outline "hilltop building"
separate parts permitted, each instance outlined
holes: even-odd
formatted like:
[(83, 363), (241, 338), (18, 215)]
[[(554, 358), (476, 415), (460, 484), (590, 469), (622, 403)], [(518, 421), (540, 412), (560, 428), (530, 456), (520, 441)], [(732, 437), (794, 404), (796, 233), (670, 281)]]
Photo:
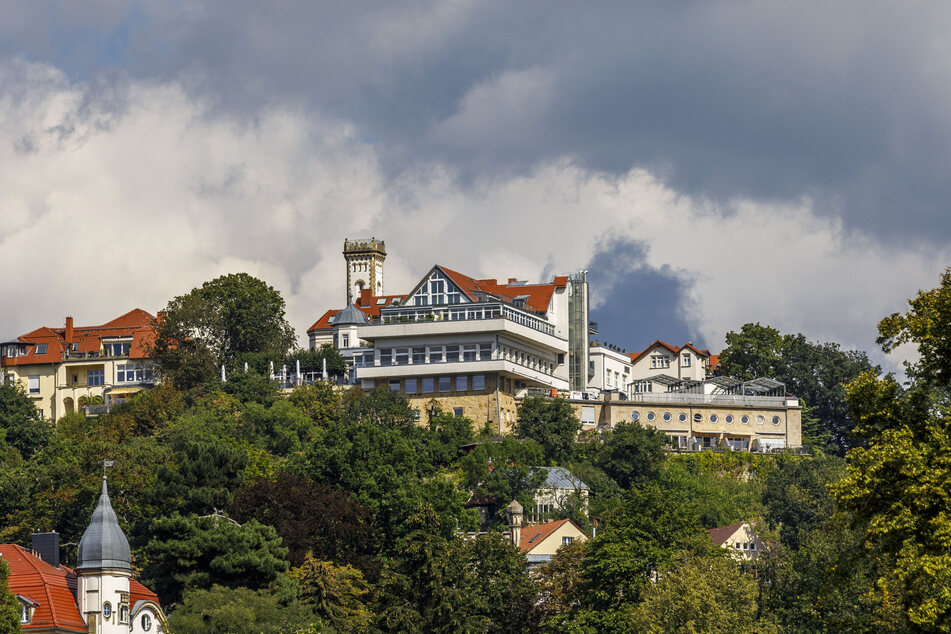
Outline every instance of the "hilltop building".
[[(502, 433), (515, 423), (517, 405), (525, 396), (567, 397), (586, 430), (605, 429), (629, 419), (657, 427), (669, 435), (672, 448), (685, 450), (718, 449), (769, 451), (800, 446), (801, 410), (798, 399), (786, 395), (783, 384), (765, 379), (745, 383), (717, 376), (718, 357), (689, 343), (677, 347), (658, 340), (637, 354), (588, 340), (597, 327), (589, 321), (587, 272), (556, 276), (548, 283), (475, 278), (435, 264), (407, 294), (382, 295), (384, 244), (373, 239), (345, 241), (344, 254), (347, 264), (348, 303), (344, 309), (327, 310), (308, 330), (310, 348), (331, 344), (348, 360), (349, 372), (345, 382), (369, 389), (382, 384), (405, 395), (425, 425), (433, 408), (462, 415)], [(372, 271), (374, 277), (354, 277)]]
[(55, 533), (34, 533), (32, 551), (15, 544), (0, 544), (0, 554), (10, 566), (9, 588), (21, 604), (21, 628), (27, 632), (34, 631), (53, 634), (68, 633), (126, 634), (134, 631), (160, 634), (166, 630), (166, 620), (156, 594), (132, 578), (129, 543), (112, 508), (104, 476), (101, 495), (90, 522), (80, 541), (77, 567), (74, 571), (60, 563), (59, 535)]
[(63, 328), (41, 327), (10, 341), (0, 342), (0, 370), (6, 383), (19, 383), (45, 417), (54, 421), (68, 413), (79, 410), (91, 413), (124, 402), (133, 394), (153, 384), (152, 367), (147, 354), (155, 336), (154, 316), (141, 309), (136, 309), (99, 326), (75, 326), (72, 317), (67, 317)]
[(765, 543), (747, 522), (743, 522), (732, 525), (713, 528), (707, 531), (712, 541), (717, 545), (730, 551), (735, 558), (747, 560), (758, 558), (765, 550)]

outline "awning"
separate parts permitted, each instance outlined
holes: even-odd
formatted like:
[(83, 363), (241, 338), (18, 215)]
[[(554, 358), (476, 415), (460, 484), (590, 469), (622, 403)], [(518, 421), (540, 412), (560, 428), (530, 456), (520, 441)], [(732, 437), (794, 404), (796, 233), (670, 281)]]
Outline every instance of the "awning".
[(785, 439), (777, 439), (757, 438), (756, 441), (760, 449), (769, 450), (779, 448), (786, 448), (786, 443)]
[(106, 394), (113, 395), (134, 394), (142, 391), (144, 388), (140, 386), (136, 386), (134, 387), (105, 388), (104, 393)]

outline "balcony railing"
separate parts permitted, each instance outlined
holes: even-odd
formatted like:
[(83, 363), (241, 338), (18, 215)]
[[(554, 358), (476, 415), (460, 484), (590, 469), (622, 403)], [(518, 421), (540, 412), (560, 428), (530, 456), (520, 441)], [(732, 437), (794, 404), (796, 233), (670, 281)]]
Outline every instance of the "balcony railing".
[(769, 407), (787, 407), (787, 397), (776, 397), (722, 394), (700, 394), (673, 392), (649, 392), (647, 393), (636, 393), (631, 396), (628, 402), (637, 403), (669, 403), (707, 405)]
[(481, 303), (477, 304), (454, 304), (442, 306), (406, 306), (385, 309), (379, 321), (369, 324), (371, 326), (390, 325), (402, 323), (481, 320), (504, 318), (548, 335), (555, 336), (554, 326), (547, 321), (530, 313), (499, 303)]

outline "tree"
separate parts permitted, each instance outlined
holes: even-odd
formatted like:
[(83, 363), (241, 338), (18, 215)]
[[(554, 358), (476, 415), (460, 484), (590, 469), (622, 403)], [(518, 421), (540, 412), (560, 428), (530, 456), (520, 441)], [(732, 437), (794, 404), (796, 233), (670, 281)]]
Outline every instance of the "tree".
[(485, 442), (460, 460), (464, 478), (463, 483), (475, 498), (492, 499), (496, 501), (496, 512), (500, 521), (505, 522), (505, 507), (513, 500), (517, 500), (526, 509), (535, 509), (534, 492), (544, 481), (547, 474), (541, 469), (532, 469), (533, 465), (537, 465), (543, 460), (542, 451), (538, 444), (531, 440), (518, 440), (508, 435), (497, 442)]
[(615, 429), (604, 434), (602, 443), (596, 451), (595, 464), (624, 490), (637, 483), (656, 477), (666, 457), (665, 448), (668, 441), (665, 434), (653, 428), (646, 428), (636, 422), (621, 422)]
[(282, 360), (294, 345), (295, 333), (285, 318), (285, 303), (279, 293), (264, 282), (245, 273), (222, 276), (171, 300), (157, 323), (157, 334), (152, 354), (166, 379), (180, 388), (191, 388), (214, 379), (220, 364), (230, 365), (243, 354), (263, 353)]
[(674, 560), (659, 569), (656, 582), (645, 587), (642, 600), (633, 612), (630, 623), (632, 631), (648, 633), (751, 632), (757, 630), (757, 586), (753, 577), (742, 572), (736, 562), (725, 556), (696, 556), (689, 553), (678, 553)]
[(335, 347), (329, 344), (323, 344), (318, 350), (296, 350), (286, 357), (284, 361), (289, 368), (296, 368), (297, 362), (300, 362), (301, 371), (305, 373), (323, 373), (325, 360), (328, 377), (340, 377), (346, 374), (347, 370), (346, 360)]
[(0, 634), (11, 634), (21, 632), (20, 620), (21, 612), (21, 604), (9, 590), (9, 580), (10, 568), (8, 563), (0, 557)]
[(17, 449), (24, 457), (29, 458), (36, 451), (48, 443), (52, 435), (51, 429), (35, 406), (33, 402), (26, 394), (20, 384), (0, 384), (0, 435), (5, 434), (6, 442)]
[(370, 623), (371, 615), (366, 605), (369, 592), (369, 587), (360, 571), (348, 565), (339, 566), (327, 561), (321, 561), (308, 553), (299, 567), (291, 569), (287, 574), (298, 582), (301, 602), (312, 607), (317, 615), (325, 624), (342, 632), (352, 632), (365, 631)]
[(321, 382), (310, 384), (301, 385), (294, 388), (288, 397), (288, 401), (307, 415), (319, 426), (326, 426), (336, 421), (340, 414), (340, 400), (338, 394), (329, 383)]
[(292, 565), (301, 566), (309, 552), (319, 560), (353, 565), (375, 577), (379, 567), (376, 556), (379, 546), (372, 512), (356, 502), (350, 494), (315, 482), (309, 479), (285, 473), (278, 473), (274, 481), (259, 479), (238, 491), (229, 509), (233, 517), (239, 521), (245, 521), (252, 518), (274, 527), (288, 551), (288, 558)]
[(919, 382), (937, 386), (944, 390), (951, 389), (951, 266), (942, 273), (939, 287), (926, 291), (919, 291), (916, 297), (908, 302), (910, 309), (906, 314), (894, 313), (880, 321), (878, 328), (880, 335), (877, 340), (885, 352), (890, 352), (902, 344), (911, 343), (916, 345), (919, 356), (919, 361), (907, 365), (909, 374)]
[(549, 631), (558, 632), (567, 630), (567, 617), (581, 606), (582, 594), (582, 568), (587, 542), (576, 540), (571, 543), (560, 547), (550, 561), (537, 572), (536, 579), (538, 586), (538, 608), (542, 625)]
[(880, 371), (879, 367), (873, 366), (864, 352), (852, 350), (842, 350), (837, 343), (809, 342), (803, 334), (781, 334), (776, 329), (758, 324), (746, 323), (739, 332), (729, 332), (726, 336), (727, 345), (721, 353), (721, 364), (729, 375), (744, 380), (760, 377), (773, 378), (786, 384), (786, 393), (798, 396), (804, 403), (803, 432), (808, 440), (838, 455), (842, 455), (858, 441), (851, 433), (853, 422), (845, 402), (845, 386), (865, 371)]
[(273, 528), (252, 520), (240, 525), (224, 515), (186, 516), (175, 513), (170, 516), (158, 518), (151, 523), (149, 530), (151, 538), (142, 551), (144, 562), (142, 580), (159, 594), (164, 604), (171, 604), (180, 600), (185, 590), (199, 588), (207, 589), (217, 584), (233, 588), (244, 587), (252, 589), (265, 588), (289, 567), (284, 558), (287, 552)]
[(540, 397), (528, 397), (518, 406), (515, 432), (520, 438), (533, 440), (540, 445), (548, 462), (558, 464), (565, 464), (571, 459), (574, 443), (581, 428), (581, 424), (567, 400), (559, 398), (551, 399)]
[(795, 458), (777, 461), (776, 467), (767, 474), (763, 497), (763, 502), (766, 508), (765, 518), (771, 527), (779, 531), (781, 543), (786, 547), (798, 550), (809, 533), (826, 525), (835, 511), (835, 501), (827, 488), (844, 474), (844, 461), (839, 458), (825, 456), (820, 454), (810, 459)]
[(234, 588), (217, 585), (207, 588), (197, 588), (189, 590), (185, 593), (181, 604), (170, 613), (168, 618), (169, 632), (214, 632), (220, 634), (243, 634), (249, 632), (264, 634), (281, 634), (299, 631), (312, 623), (324, 631), (324, 624), (315, 614), (311, 607), (298, 602), (282, 603), (278, 595), (265, 589), (253, 590), (242, 587)]

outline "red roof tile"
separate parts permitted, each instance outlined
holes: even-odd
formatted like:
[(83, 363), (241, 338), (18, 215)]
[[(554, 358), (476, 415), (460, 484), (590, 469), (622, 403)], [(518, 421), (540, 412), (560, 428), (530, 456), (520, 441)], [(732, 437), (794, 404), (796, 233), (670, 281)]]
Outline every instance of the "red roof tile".
[(160, 603), (157, 595), (135, 579), (130, 579), (130, 606), (134, 606), (137, 601), (142, 600), (147, 600), (152, 601), (158, 604)]
[(521, 529), (520, 544), (520, 548), (521, 552), (526, 553), (532, 550), (540, 544), (559, 528), (565, 524), (572, 521), (569, 518), (551, 522), (543, 524), (527, 526)]
[(28, 596), (39, 605), (35, 608), (31, 622), (22, 626), (23, 630), (59, 628), (64, 631), (87, 632), (87, 628), (79, 612), (70, 584), (75, 574), (67, 567), (56, 568), (38, 558), (25, 549), (15, 544), (0, 544), (0, 554), (6, 559), (10, 566), (9, 588), (13, 594)]
[(685, 349), (691, 350), (699, 356), (710, 357), (709, 350), (705, 349), (701, 350), (689, 343), (679, 347), (671, 345), (661, 340), (656, 340), (641, 352), (637, 353), (627, 353), (634, 364), (652, 350), (658, 346), (664, 347), (672, 353), (676, 354)]

